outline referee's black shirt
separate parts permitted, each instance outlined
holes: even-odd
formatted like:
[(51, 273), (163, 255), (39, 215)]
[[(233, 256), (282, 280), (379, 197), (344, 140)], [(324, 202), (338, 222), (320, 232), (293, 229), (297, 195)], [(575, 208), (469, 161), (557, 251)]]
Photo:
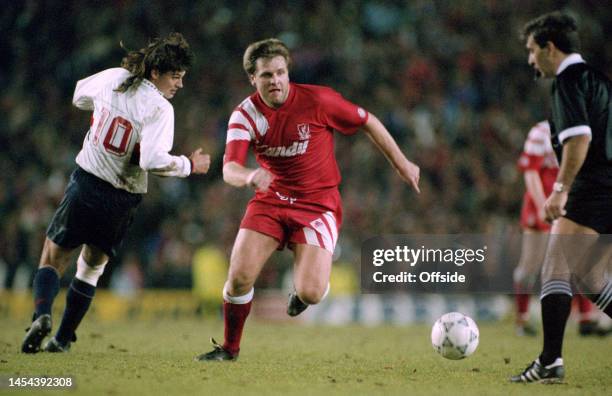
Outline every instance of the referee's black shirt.
[(571, 54), (571, 63), (556, 76), (552, 88), (552, 105), (551, 138), (557, 157), (561, 163), (562, 146), (565, 141), (573, 136), (582, 135), (591, 135), (590, 146), (585, 160), (576, 177), (576, 182), (607, 186), (612, 187), (612, 112), (611, 107), (612, 83), (606, 76), (585, 63), (578, 54)]

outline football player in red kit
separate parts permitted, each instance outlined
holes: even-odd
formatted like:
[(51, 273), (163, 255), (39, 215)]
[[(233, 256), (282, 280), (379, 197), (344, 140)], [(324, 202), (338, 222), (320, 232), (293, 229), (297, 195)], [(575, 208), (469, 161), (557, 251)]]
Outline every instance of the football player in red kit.
[[(310, 305), (319, 303), (328, 292), (332, 258), (342, 220), (341, 200), (338, 188), (341, 179), (334, 153), (334, 130), (346, 135), (353, 135), (361, 128), (388, 159), (401, 178), (418, 192), (419, 168), (405, 157), (390, 134), (378, 119), (364, 109), (344, 99), (339, 93), (328, 87), (290, 83), (289, 79), (290, 53), (285, 44), (277, 39), (268, 39), (250, 44), (244, 54), (243, 65), (251, 84), (257, 91), (241, 102), (231, 115), (228, 127), (223, 172), (224, 180), (232, 186), (254, 188), (255, 196), (248, 204), (231, 255), (228, 279), (223, 290), (225, 335), (223, 346), (214, 343), (214, 349), (195, 358), (201, 361), (235, 360), (238, 356), (243, 327), (249, 313), (254, 292), (253, 285), (265, 263), (274, 251), (288, 246), (294, 252), (294, 292), (290, 295), (287, 313), (295, 317)], [(245, 166), (249, 149), (253, 150), (259, 167), (253, 170)]]
[[(523, 151), (518, 162), (519, 169), (523, 172), (526, 187), (521, 214), (520, 222), (523, 232), (522, 248), (520, 261), (514, 272), (514, 279), (516, 310), (516, 327), (518, 335), (535, 335), (535, 330), (529, 323), (529, 301), (542, 265), (549, 233), (551, 225), (545, 221), (544, 204), (551, 192), (559, 170), (558, 163), (555, 156), (551, 142), (550, 126), (547, 121), (542, 121), (532, 127), (525, 142)], [(580, 313), (579, 326), (579, 332), (583, 335), (593, 334), (596, 330), (596, 322), (591, 319), (592, 305), (589, 299), (580, 294), (575, 294), (574, 299)]]

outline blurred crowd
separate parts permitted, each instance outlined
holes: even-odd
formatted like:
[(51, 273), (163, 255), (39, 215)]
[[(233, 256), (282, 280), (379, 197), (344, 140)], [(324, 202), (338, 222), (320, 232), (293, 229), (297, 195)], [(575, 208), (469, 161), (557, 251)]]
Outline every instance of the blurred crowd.
[[(336, 151), (343, 178), (344, 222), (337, 256), (358, 267), (361, 241), (380, 234), (518, 233), (517, 221), (524, 186), (515, 164), (530, 126), (547, 116), (549, 82), (535, 82), (519, 32), (524, 22), (544, 12), (559, 8), (571, 12), (579, 22), (585, 58), (606, 73), (612, 75), (612, 47), (609, 42), (612, 14), (606, 2), (594, 1), (375, 1), (156, 1), (120, 0), (104, 2), (50, 2), (27, 0), (7, 3), (0, 19), (0, 264), (5, 267), (4, 285), (10, 287), (15, 268), (36, 268), (46, 227), (57, 206), (88, 127), (89, 114), (70, 106), (75, 81), (105, 68), (118, 66), (124, 53), (119, 43), (130, 49), (141, 48), (151, 38), (174, 31), (183, 32), (196, 54), (196, 63), (186, 76), (185, 87), (173, 101), (176, 120), (175, 153), (186, 153), (201, 145), (213, 158), (212, 170), (207, 176), (182, 179), (150, 177), (149, 192), (145, 197), (121, 253), (101, 282), (120, 289), (148, 287), (191, 287), (193, 258), (198, 249), (210, 245), (227, 257), (251, 191), (230, 187), (222, 182), (221, 171), (227, 121), (232, 108), (253, 91), (242, 68), (242, 54), (249, 42), (273, 36), (283, 39), (292, 50), (294, 63), (290, 73), (293, 81), (331, 86), (348, 99), (363, 106), (383, 121), (409, 158), (421, 167), (421, 195), (416, 195), (399, 178), (366, 136), (336, 137)], [(280, 256), (273, 274), (289, 262), (286, 256)], [(263, 276), (262, 281), (274, 285), (281, 276)]]

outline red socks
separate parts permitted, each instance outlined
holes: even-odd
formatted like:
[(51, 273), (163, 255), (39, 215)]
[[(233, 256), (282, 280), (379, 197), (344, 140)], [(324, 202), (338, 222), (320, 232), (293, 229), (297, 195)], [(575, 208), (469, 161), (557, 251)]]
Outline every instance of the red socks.
[(244, 304), (235, 304), (225, 301), (223, 305), (225, 330), (224, 335), (225, 340), (223, 346), (225, 350), (233, 355), (239, 354), (240, 346), (240, 342), (245, 322), (250, 312), (252, 301), (250, 301)]
[(515, 297), (516, 302), (517, 306), (517, 311), (520, 315), (521, 314), (528, 312), (530, 296), (529, 294), (516, 294)]
[(579, 317), (580, 322), (587, 322), (591, 320), (591, 313), (593, 305), (589, 299), (583, 295), (579, 294), (574, 296), (574, 300), (577, 302), (578, 308), (580, 315), (580, 319)]
[(517, 314), (516, 319), (517, 323), (523, 323), (527, 321), (528, 317), (529, 305), (530, 297), (531, 297), (529, 293), (525, 293), (525, 290), (517, 284), (515, 283), (514, 287), (515, 293), (515, 298), (516, 310)]

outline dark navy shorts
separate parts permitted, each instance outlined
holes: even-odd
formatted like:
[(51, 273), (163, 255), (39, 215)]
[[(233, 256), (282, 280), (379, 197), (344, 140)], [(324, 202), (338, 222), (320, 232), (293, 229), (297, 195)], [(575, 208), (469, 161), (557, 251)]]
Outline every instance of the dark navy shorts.
[(63, 248), (72, 249), (84, 244), (96, 246), (103, 251), (110, 257), (115, 257), (118, 250), (132, 221), (136, 208), (142, 199), (142, 194), (135, 194), (116, 188), (109, 183), (77, 167), (71, 176), (62, 200), (52, 219), (47, 231), (47, 237)]
[(591, 182), (580, 180), (576, 180), (572, 185), (565, 208), (567, 213), (565, 217), (581, 225), (591, 228), (601, 234), (612, 234), (612, 187), (602, 185)]

